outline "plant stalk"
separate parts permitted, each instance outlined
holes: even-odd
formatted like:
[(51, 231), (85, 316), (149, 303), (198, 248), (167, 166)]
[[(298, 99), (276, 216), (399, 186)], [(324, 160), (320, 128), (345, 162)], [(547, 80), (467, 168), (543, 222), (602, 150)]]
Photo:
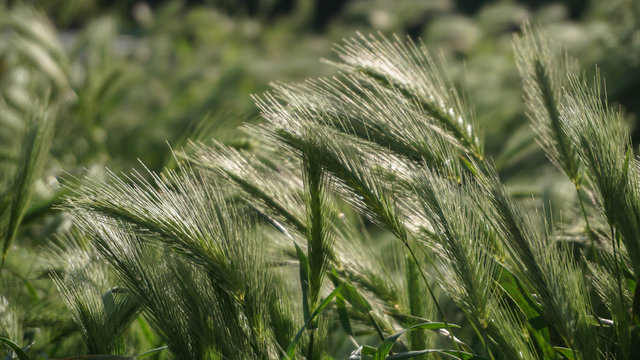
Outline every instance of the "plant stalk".
[(428, 291), (430, 296), (434, 302), (437, 310), (443, 321), (455, 348), (460, 356), (461, 351), (459, 346), (454, 336), (450, 326), (447, 320), (444, 312), (440, 306), (438, 301), (419, 263), (415, 254), (409, 244), (407, 239), (405, 237), (402, 242), (408, 250), (413, 261), (417, 267)]
[(595, 238), (591, 229), (587, 214), (581, 194), (581, 188), (579, 183), (574, 183), (577, 195), (583, 216), (585, 221), (586, 229), (589, 237), (590, 243), (590, 248), (589, 253), (594, 256), (594, 259), (597, 259), (597, 253), (595, 247)]

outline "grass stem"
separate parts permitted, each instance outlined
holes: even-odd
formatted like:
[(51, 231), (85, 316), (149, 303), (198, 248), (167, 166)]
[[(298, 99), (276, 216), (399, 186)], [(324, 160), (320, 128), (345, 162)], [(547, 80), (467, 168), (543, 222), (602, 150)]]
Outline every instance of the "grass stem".
[(447, 320), (444, 312), (440, 306), (438, 301), (433, 290), (428, 281), (424, 273), (414, 252), (410, 246), (407, 239), (403, 239), (403, 243), (409, 252), (412, 259), (419, 271), (427, 289), (431, 298), (433, 300), (437, 310), (443, 321), (455, 348), (460, 356), (461, 351), (459, 346), (454, 336), (450, 326)]
[(593, 233), (591, 229), (588, 217), (581, 194), (581, 188), (579, 183), (575, 183), (575, 188), (581, 209), (585, 222), (586, 226), (586, 230), (589, 236), (590, 244), (589, 255), (593, 255), (594, 259), (597, 259), (597, 253), (595, 247), (595, 238)]

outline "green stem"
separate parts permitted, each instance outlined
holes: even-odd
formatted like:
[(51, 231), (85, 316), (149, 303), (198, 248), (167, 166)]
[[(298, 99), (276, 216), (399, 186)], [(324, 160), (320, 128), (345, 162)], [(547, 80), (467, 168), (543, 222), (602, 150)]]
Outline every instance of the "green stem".
[(402, 242), (408, 250), (413, 261), (417, 267), (428, 291), (430, 296), (434, 302), (437, 310), (442, 319), (449, 334), (450, 338), (458, 353), (460, 356), (461, 351), (457, 342), (450, 327), (443, 310), (440, 306), (434, 293), (421, 267), (415, 254), (409, 244), (407, 239), (405, 237)]
[(308, 359), (312, 360), (313, 358), (314, 337), (315, 333), (315, 329), (313, 329), (312, 331), (311, 329), (309, 345), (307, 359)]
[(585, 222), (587, 231), (590, 241), (590, 248), (589, 253), (593, 255), (597, 260), (597, 253), (595, 247), (595, 239), (589, 223), (588, 216), (584, 204), (581, 194), (581, 189), (579, 183), (575, 183), (575, 188), (581, 209)]

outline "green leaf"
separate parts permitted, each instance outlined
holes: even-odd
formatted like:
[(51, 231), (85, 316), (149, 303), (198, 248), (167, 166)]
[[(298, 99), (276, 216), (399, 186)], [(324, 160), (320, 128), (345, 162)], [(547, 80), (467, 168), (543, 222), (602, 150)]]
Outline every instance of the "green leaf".
[(146, 357), (152, 355), (156, 353), (164, 350), (167, 349), (167, 346), (164, 346), (152, 349), (151, 349), (135, 357), (138, 359)]
[(469, 352), (460, 352), (456, 350), (443, 350), (439, 353), (450, 355), (449, 356), (463, 360), (486, 360), (486, 358), (473, 354)]
[(299, 260), (300, 266), (299, 272), (301, 288), (302, 292), (303, 300), (303, 313), (305, 322), (309, 322), (308, 321), (310, 317), (310, 312), (308, 300), (309, 282), (309, 271), (310, 271), (308, 259), (306, 255), (298, 245), (294, 244), (296, 249), (296, 253)]
[(571, 360), (575, 360), (575, 355), (574, 351), (568, 348), (557, 346), (552, 347), (565, 358)]
[(354, 286), (347, 282), (344, 283), (344, 288), (341, 294), (342, 294), (347, 301), (356, 309), (361, 312), (365, 314), (372, 310), (372, 306), (370, 304), (358, 291)]
[(368, 345), (363, 345), (361, 350), (361, 354), (364, 355), (366, 355), (373, 356), (377, 350), (375, 347)]
[(529, 320), (540, 316), (540, 312), (535, 308), (530, 300), (526, 298), (527, 295), (522, 292), (521, 287), (512, 273), (505, 267), (500, 264), (498, 265), (501, 269), (498, 281), (498, 285), (504, 292), (518, 307)]
[(553, 348), (550, 344), (547, 337), (543, 336), (540, 331), (536, 330), (530, 323), (526, 323), (526, 327), (536, 340), (537, 343), (543, 354), (545, 359), (558, 359), (557, 353), (555, 352)]
[[(388, 315), (404, 323), (417, 324), (426, 322), (430, 322), (430, 320), (424, 318), (411, 315), (402, 314), (397, 312), (384, 312)], [(453, 339), (460, 347), (463, 350), (467, 352), (472, 352), (471, 348), (465, 343), (459, 339), (454, 336)], [(434, 329), (438, 334), (445, 337), (450, 338), (450, 336), (446, 330), (447, 329)]]
[[(347, 311), (345, 299), (342, 293), (336, 295), (336, 305), (340, 322), (343, 329), (347, 335), (354, 336), (348, 312)], [(332, 268), (330, 274), (329, 272), (329, 277), (335, 287), (337, 287), (344, 282), (338, 278), (338, 274), (335, 268)]]
[(542, 316), (537, 316), (532, 318), (528, 319), (528, 322), (532, 325), (534, 329), (538, 330), (542, 330), (546, 328), (548, 325), (547, 320)]
[(346, 334), (352, 336), (354, 335), (352, 330), (349, 316), (346, 308), (346, 304), (343, 296), (339, 294), (336, 298), (336, 304), (338, 312), (339, 319), (342, 327)]
[(31, 115), (34, 117), (22, 140), (22, 148), (20, 157), (18, 161), (16, 172), (13, 179), (12, 197), (9, 214), (8, 224), (6, 230), (2, 252), (2, 265), (3, 265), (8, 251), (13, 241), (17, 235), (31, 197), (35, 181), (39, 176), (44, 164), (44, 160), (50, 149), (53, 127), (53, 122), (48, 116), (45, 110), (40, 110), (39, 114)]
[(413, 325), (420, 324), (426, 322), (430, 322), (430, 320), (422, 317), (411, 315), (405, 314), (395, 311), (385, 311), (385, 314), (389, 315), (395, 319), (407, 324)]
[[(379, 346), (374, 356), (374, 360), (382, 360), (386, 358), (394, 344), (400, 336), (407, 332), (412, 331), (419, 329), (423, 329), (434, 330), (447, 328), (447, 324), (440, 322), (429, 322), (412, 326), (386, 338), (384, 342)], [(459, 326), (453, 324), (449, 324), (449, 328), (459, 328)]]
[(389, 360), (397, 360), (414, 358), (425, 354), (431, 353), (438, 352), (437, 350), (429, 349), (424, 349), (426, 350), (421, 350), (409, 351), (401, 353), (394, 354), (387, 357), (386, 359)]
[(21, 347), (14, 342), (7, 338), (1, 337), (0, 336), (0, 341), (12, 349), (16, 354), (20, 360), (31, 360), (29, 356), (23, 351)]
[(300, 338), (309, 324), (324, 308), (330, 304), (333, 299), (343, 290), (345, 284), (341, 284), (341, 285), (334, 289), (318, 306), (311, 315), (305, 322), (305, 323), (295, 336), (293, 340), (287, 348), (284, 359), (293, 359), (298, 342)]
[(479, 360), (484, 358), (475, 355), (470, 353), (464, 352), (459, 352), (456, 350), (429, 349), (428, 349), (422, 350), (409, 351), (405, 352), (391, 355), (385, 358), (388, 360), (398, 360), (409, 359), (417, 357), (425, 354), (432, 353), (437, 353), (451, 358), (465, 360)]
[(541, 311), (537, 307), (534, 302), (524, 290), (522, 286), (514, 275), (507, 269), (504, 266), (500, 265), (501, 271), (498, 281), (498, 285), (506, 294), (518, 307), (527, 318), (529, 323), (535, 330), (541, 330), (541, 335), (548, 339), (548, 330), (542, 330), (549, 326), (548, 325), (547, 319), (541, 315)]

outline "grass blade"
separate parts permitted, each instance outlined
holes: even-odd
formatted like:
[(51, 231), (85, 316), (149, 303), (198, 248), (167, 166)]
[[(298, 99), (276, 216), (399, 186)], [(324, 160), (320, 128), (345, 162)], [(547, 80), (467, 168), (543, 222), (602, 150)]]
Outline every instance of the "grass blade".
[(10, 207), (9, 219), (2, 249), (2, 260), (0, 264), (0, 270), (5, 262), (7, 253), (18, 232), (32, 194), (34, 182), (40, 175), (47, 154), (50, 148), (53, 130), (53, 121), (50, 117), (50, 114), (44, 109), (40, 109), (32, 118), (31, 123), (22, 140), (22, 150), (18, 162), (18, 166), (13, 181), (13, 187), (12, 192), (13, 196)]
[(459, 328), (459, 326), (454, 324), (447, 324), (440, 322), (429, 322), (412, 326), (386, 338), (384, 342), (380, 344), (374, 356), (373, 360), (382, 360), (386, 359), (390, 352), (394, 344), (401, 336), (407, 332), (416, 330), (421, 329), (434, 330), (438, 330), (448, 328)]
[(295, 354), (295, 350), (300, 339), (300, 338), (307, 327), (317, 316), (321, 312), (326, 308), (337, 295), (343, 291), (343, 285), (340, 285), (331, 292), (318, 306), (306, 321), (304, 325), (300, 329), (288, 347), (285, 354), (285, 359), (293, 359)]
[(0, 338), (0, 342), (4, 343), (4, 344), (12, 349), (16, 354), (20, 360), (31, 360), (29, 356), (23, 351), (21, 347), (14, 342), (7, 338), (1, 337)]

